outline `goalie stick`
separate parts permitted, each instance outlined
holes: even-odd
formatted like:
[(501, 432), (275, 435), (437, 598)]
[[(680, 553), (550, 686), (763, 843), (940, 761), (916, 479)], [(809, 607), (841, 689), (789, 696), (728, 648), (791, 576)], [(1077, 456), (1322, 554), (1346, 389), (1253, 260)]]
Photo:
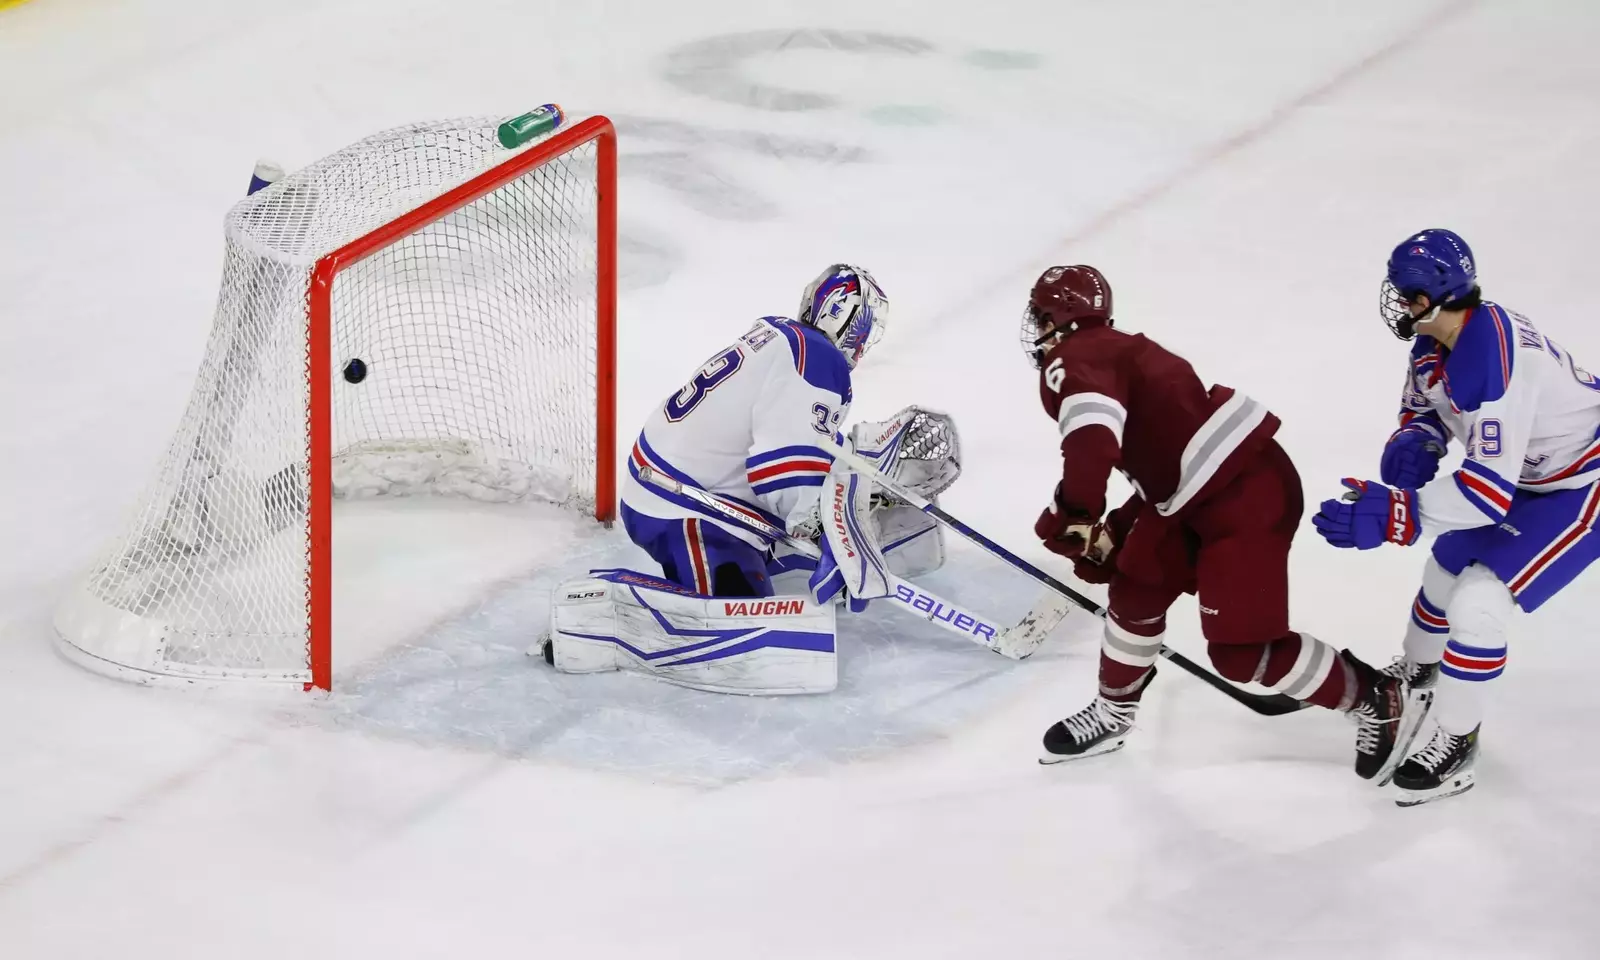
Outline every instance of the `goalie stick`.
[[(891, 581), (894, 593), (885, 599), (927, 621), (1011, 659), (1022, 659), (1033, 652), (1064, 615), (1065, 609), (1033, 609), (1014, 626), (1001, 628), (990, 624), (989, 619), (973, 613), (920, 587), (894, 577)], [(737, 509), (725, 501), (702, 489), (687, 485), (644, 464), (638, 469), (641, 481), (690, 498), (744, 529), (783, 543), (813, 559), (821, 558), (821, 549), (811, 542), (791, 536), (785, 531)]]
[[(1034, 579), (1062, 598), (1099, 617), (1106, 616), (1106, 609), (988, 538), (928, 500), (900, 484), (869, 460), (843, 447), (835, 447), (832, 453), (855, 471), (867, 476), (893, 496), (931, 516), (989, 553)], [(1309, 704), (1280, 693), (1258, 694), (1242, 689), (1163, 644), (1159, 652), (1163, 658), (1242, 705), (1261, 715), (1276, 716), (1298, 712)], [(1035, 606), (1036, 611), (1046, 605), (1042, 603)]]

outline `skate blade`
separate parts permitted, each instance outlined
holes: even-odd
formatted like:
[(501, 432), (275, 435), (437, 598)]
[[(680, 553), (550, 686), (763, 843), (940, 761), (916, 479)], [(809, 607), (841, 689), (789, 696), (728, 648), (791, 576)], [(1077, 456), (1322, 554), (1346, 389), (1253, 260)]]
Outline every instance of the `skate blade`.
[(1080, 760), (1113, 752), (1121, 749), (1125, 745), (1126, 737), (1106, 741), (1079, 754), (1055, 754), (1047, 752), (1040, 756), (1038, 762), (1042, 765), (1051, 765)]
[(1396, 798), (1395, 803), (1398, 807), (1411, 807), (1455, 796), (1468, 791), (1475, 786), (1475, 771), (1459, 772), (1448, 781), (1436, 788), (1425, 791), (1402, 791), (1400, 796)]
[(1388, 761), (1374, 779), (1375, 786), (1382, 787), (1390, 783), (1396, 771), (1410, 753), (1410, 748), (1420, 731), (1431, 707), (1434, 690), (1410, 691), (1401, 719), (1395, 745)]
[(543, 658), (547, 664), (553, 664), (553, 654), (550, 634), (542, 634), (525, 650), (525, 656)]

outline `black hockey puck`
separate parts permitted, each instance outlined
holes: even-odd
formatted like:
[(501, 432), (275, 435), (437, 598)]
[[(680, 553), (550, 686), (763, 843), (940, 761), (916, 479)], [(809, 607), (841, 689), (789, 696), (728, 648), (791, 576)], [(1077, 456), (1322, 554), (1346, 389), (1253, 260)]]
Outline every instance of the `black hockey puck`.
[(343, 375), (345, 380), (352, 384), (360, 383), (366, 378), (368, 370), (366, 362), (359, 358), (351, 358), (343, 368)]

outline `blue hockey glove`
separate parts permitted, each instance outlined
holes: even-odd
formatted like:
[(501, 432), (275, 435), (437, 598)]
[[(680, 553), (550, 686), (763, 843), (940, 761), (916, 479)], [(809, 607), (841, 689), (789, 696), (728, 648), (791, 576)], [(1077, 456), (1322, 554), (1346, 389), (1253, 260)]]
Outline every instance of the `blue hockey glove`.
[(1340, 498), (1323, 501), (1312, 522), (1318, 533), (1333, 546), (1341, 548), (1372, 549), (1386, 542), (1411, 545), (1420, 535), (1420, 523), (1417, 515), (1415, 490), (1389, 487), (1375, 482), (1345, 478), (1341, 481), (1349, 490)]
[(1386, 444), (1380, 462), (1380, 475), (1383, 483), (1393, 487), (1416, 489), (1435, 478), (1446, 448), (1435, 428), (1420, 419), (1395, 430)]

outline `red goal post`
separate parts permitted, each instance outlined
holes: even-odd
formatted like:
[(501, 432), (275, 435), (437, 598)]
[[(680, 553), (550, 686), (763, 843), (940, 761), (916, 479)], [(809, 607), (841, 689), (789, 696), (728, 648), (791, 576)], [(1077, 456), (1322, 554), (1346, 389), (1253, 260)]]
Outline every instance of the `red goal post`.
[(343, 270), (555, 158), (593, 141), (596, 145), (597, 236), (596, 293), (596, 519), (608, 525), (615, 519), (615, 351), (616, 277), (616, 184), (617, 150), (615, 129), (607, 117), (597, 116), (579, 122), (520, 155), (320, 258), (313, 269), (309, 295), (308, 366), (310, 372), (309, 481), (313, 494), (309, 510), (308, 579), (309, 646), (312, 678), (305, 688), (331, 689), (332, 533), (331, 503), (333, 448), (331, 412), (332, 331), (331, 294), (335, 277)]

